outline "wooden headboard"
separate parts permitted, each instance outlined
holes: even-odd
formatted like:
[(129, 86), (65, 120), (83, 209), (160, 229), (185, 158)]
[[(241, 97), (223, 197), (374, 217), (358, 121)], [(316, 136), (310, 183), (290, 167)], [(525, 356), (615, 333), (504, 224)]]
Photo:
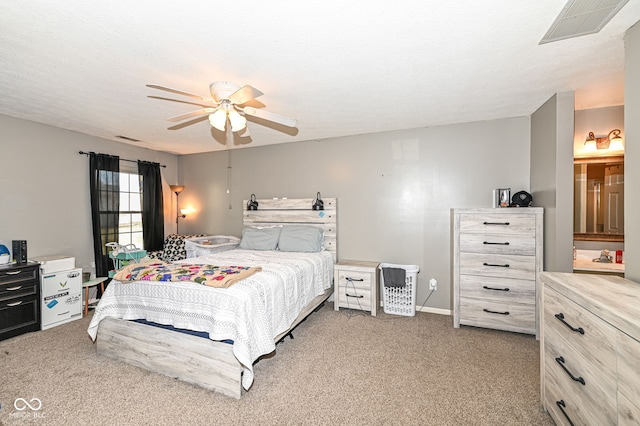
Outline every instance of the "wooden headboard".
[(258, 210), (247, 210), (248, 200), (243, 200), (243, 226), (262, 226), (296, 224), (311, 225), (321, 227), (324, 231), (324, 248), (333, 254), (334, 262), (337, 262), (337, 198), (323, 198), (324, 210), (312, 210), (312, 206), (315, 200), (313, 197), (303, 199), (258, 199)]

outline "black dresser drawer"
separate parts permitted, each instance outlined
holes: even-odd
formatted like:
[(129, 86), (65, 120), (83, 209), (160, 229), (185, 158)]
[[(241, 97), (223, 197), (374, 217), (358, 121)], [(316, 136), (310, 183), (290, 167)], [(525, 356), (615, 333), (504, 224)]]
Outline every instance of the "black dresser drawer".
[(40, 296), (39, 265), (32, 263), (19, 265), (7, 265), (0, 268), (0, 340), (2, 340), (28, 332), (40, 330)]
[(15, 283), (20, 282), (31, 280), (37, 280), (38, 276), (38, 266), (19, 267), (15, 267), (6, 269), (0, 269), (0, 286), (7, 284)]

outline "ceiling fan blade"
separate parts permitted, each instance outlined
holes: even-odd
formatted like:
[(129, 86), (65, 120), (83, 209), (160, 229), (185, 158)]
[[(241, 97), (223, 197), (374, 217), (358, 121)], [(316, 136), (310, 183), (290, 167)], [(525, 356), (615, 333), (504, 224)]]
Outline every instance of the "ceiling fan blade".
[(277, 123), (290, 127), (297, 127), (297, 120), (293, 118), (271, 112), (262, 109), (258, 109), (251, 107), (244, 107), (243, 110), (246, 114), (260, 118)]
[(180, 121), (193, 117), (199, 116), (201, 115), (213, 113), (216, 109), (216, 108), (207, 107), (202, 109), (183, 114), (180, 115), (167, 118), (168, 121), (174, 121), (172, 122)]
[(214, 100), (210, 98), (204, 97), (194, 94), (175, 89), (157, 85), (145, 85), (148, 87), (169, 92), (195, 98), (204, 101), (218, 105), (218, 103)]
[(238, 105), (243, 104), (251, 100), (263, 95), (264, 93), (253, 87), (249, 85), (246, 85), (241, 88), (235, 92), (230, 95), (228, 99), (233, 103)]

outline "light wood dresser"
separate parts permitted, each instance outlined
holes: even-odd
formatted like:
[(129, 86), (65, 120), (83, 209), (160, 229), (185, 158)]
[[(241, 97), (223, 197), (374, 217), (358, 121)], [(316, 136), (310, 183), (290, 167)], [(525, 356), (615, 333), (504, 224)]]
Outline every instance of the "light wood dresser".
[(543, 231), (543, 208), (519, 208), (453, 209), (453, 295), (454, 327), (458, 328), (462, 325), (481, 327), (538, 335), (538, 288), (539, 274), (542, 269)]
[(616, 276), (542, 272), (543, 294), (542, 300), (543, 320), (541, 331), (541, 402), (558, 425), (640, 425), (640, 284)]
[(336, 282), (336, 294), (334, 297), (334, 309), (339, 311), (339, 307), (370, 311), (372, 316), (376, 316), (379, 303), (379, 262), (367, 261), (343, 260), (334, 265), (334, 275)]

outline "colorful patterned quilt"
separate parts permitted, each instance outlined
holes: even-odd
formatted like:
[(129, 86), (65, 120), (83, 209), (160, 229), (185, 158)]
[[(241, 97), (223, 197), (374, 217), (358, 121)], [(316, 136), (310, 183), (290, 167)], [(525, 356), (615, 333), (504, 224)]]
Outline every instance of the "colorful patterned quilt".
[(227, 288), (235, 283), (261, 271), (262, 267), (228, 266), (220, 266), (205, 264), (174, 264), (162, 262), (150, 262), (152, 263), (131, 264), (122, 269), (115, 274), (114, 279), (122, 282), (133, 281), (190, 281), (209, 286), (219, 288)]

